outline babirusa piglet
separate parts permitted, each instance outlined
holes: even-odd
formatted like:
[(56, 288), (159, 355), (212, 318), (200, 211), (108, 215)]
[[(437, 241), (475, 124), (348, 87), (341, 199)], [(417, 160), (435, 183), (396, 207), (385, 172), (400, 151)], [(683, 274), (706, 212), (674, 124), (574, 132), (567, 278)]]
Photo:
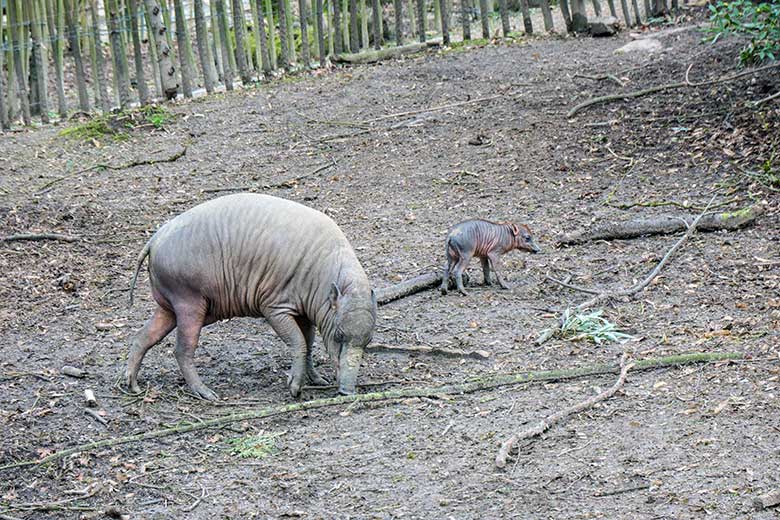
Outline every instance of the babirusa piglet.
[(454, 276), (457, 288), (461, 294), (466, 295), (462, 277), (472, 257), (480, 258), (483, 271), (485, 285), (491, 285), (490, 274), (492, 269), (500, 286), (505, 289), (510, 288), (503, 280), (498, 272), (499, 256), (515, 249), (523, 250), (536, 253), (540, 251), (528, 226), (523, 224), (518, 225), (511, 222), (495, 222), (479, 219), (463, 221), (455, 226), (448, 233), (445, 250), (446, 254), (447, 264), (444, 270), (440, 289), (442, 294), (446, 294), (451, 274)]

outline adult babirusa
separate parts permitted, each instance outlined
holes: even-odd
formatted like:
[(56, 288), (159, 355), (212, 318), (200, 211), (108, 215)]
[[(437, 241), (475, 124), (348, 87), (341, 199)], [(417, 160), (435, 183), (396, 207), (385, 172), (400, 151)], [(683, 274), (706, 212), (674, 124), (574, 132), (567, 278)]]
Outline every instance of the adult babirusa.
[(222, 320), (241, 316), (264, 317), (291, 350), (293, 359), (288, 384), (292, 396), (298, 396), (306, 379), (316, 385), (328, 384), (314, 369), (312, 358), (315, 328), (319, 330), (336, 374), (339, 393), (354, 394), (364, 348), (372, 338), (376, 320), (376, 300), (366, 275), (346, 237), (332, 219), (315, 209), (284, 199), (258, 194), (236, 194), (215, 199), (195, 207), (169, 221), (154, 234), (139, 255), (131, 291), (143, 261), (148, 255), (151, 289), (157, 305), (153, 315), (132, 342), (125, 378), (131, 390), (138, 392), (137, 375), (144, 354), (175, 328), (177, 332), (175, 355), (185, 380), (196, 395), (205, 399), (217, 399), (216, 394), (203, 384), (194, 367), (192, 358), (203, 326)]

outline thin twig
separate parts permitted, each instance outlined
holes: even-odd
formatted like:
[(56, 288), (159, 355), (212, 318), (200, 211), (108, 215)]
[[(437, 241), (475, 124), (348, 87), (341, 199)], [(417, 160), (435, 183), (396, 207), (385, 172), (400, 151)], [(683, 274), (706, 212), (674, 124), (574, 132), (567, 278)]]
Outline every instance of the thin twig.
[(628, 371), (634, 368), (635, 364), (631, 363), (626, 363), (627, 355), (624, 354), (621, 364), (622, 368), (617, 381), (612, 387), (582, 402), (549, 416), (536, 425), (526, 430), (513, 435), (503, 443), (496, 456), (495, 463), (497, 467), (502, 468), (506, 467), (506, 460), (510, 452), (518, 441), (535, 437), (543, 433), (555, 424), (569, 416), (580, 412), (590, 408), (598, 402), (606, 400), (615, 394), (623, 385), (626, 379)]
[(753, 106), (758, 106), (764, 103), (780, 97), (780, 91), (776, 93), (764, 98), (757, 101), (753, 103)]
[(603, 291), (586, 288), (568, 283), (549, 276), (545, 276), (545, 280), (548, 280), (553, 282), (564, 287), (572, 289), (578, 291), (590, 294), (601, 294)]
[(439, 111), (457, 107), (480, 103), (508, 97), (513, 97), (519, 93), (517, 92), (507, 94), (502, 94), (479, 98), (471, 99), (471, 100), (421, 109), (396, 113), (390, 114), (359, 122), (358, 125), (365, 125), (381, 121), (425, 113)]
[(0, 238), (0, 242), (27, 241), (42, 241), (47, 240), (67, 242), (75, 242), (80, 240), (81, 238), (77, 236), (60, 234), (58, 233), (22, 233), (1, 237)]
[(581, 74), (575, 74), (572, 78), (582, 78), (591, 80), (596, 81), (608, 80), (612, 81), (622, 87), (626, 84), (614, 75), (610, 74), (605, 74), (596, 76)]

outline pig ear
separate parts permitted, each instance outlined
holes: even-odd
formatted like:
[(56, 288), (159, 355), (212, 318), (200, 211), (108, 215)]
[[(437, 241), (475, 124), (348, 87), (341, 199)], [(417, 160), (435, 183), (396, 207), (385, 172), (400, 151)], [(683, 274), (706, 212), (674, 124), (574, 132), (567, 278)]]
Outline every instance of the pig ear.
[(520, 231), (517, 225), (513, 223), (510, 224), (510, 228), (511, 230), (513, 235), (516, 236), (518, 235)]
[(338, 302), (342, 295), (342, 294), (336, 283), (332, 283), (332, 285), (330, 297), (330, 301), (331, 307), (336, 308), (338, 307)]

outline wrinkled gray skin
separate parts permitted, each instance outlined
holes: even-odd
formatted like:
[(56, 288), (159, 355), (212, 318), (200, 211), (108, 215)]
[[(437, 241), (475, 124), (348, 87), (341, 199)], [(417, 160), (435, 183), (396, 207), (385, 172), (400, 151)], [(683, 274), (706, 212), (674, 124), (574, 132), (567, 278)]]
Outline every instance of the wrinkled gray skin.
[(446, 252), (447, 264), (444, 270), (440, 290), (443, 295), (447, 294), (447, 290), (451, 274), (454, 275), (458, 291), (463, 295), (467, 294), (463, 285), (463, 274), (472, 258), (477, 256), (481, 261), (485, 285), (491, 285), (490, 273), (492, 269), (500, 286), (505, 289), (510, 289), (502, 279), (497, 269), (499, 262), (499, 256), (517, 248), (537, 254), (540, 250), (535, 242), (528, 226), (523, 224), (517, 225), (510, 222), (500, 222), (496, 223), (479, 219), (475, 219), (462, 222), (454, 226), (450, 231), (446, 240)]
[(144, 355), (176, 327), (177, 331), (175, 355), (182, 373), (191, 390), (199, 397), (210, 400), (218, 399), (216, 394), (203, 384), (194, 367), (193, 357), (202, 327), (220, 320), (241, 316), (264, 317), (292, 352), (293, 361), (288, 383), (291, 395), (298, 396), (306, 380), (317, 386), (329, 384), (313, 369), (311, 356), (316, 326), (319, 331), (337, 375), (340, 394), (354, 394), (360, 362), (365, 345), (371, 340), (376, 320), (376, 300), (366, 275), (348, 241), (334, 221), (321, 212), (294, 202), (270, 196), (244, 193), (220, 197), (197, 206), (171, 220), (158, 230), (139, 255), (131, 289), (131, 296), (142, 262), (149, 255), (149, 273), (153, 296), (158, 305), (153, 314), (132, 342), (126, 373), (128, 388), (138, 393), (137, 374)]

